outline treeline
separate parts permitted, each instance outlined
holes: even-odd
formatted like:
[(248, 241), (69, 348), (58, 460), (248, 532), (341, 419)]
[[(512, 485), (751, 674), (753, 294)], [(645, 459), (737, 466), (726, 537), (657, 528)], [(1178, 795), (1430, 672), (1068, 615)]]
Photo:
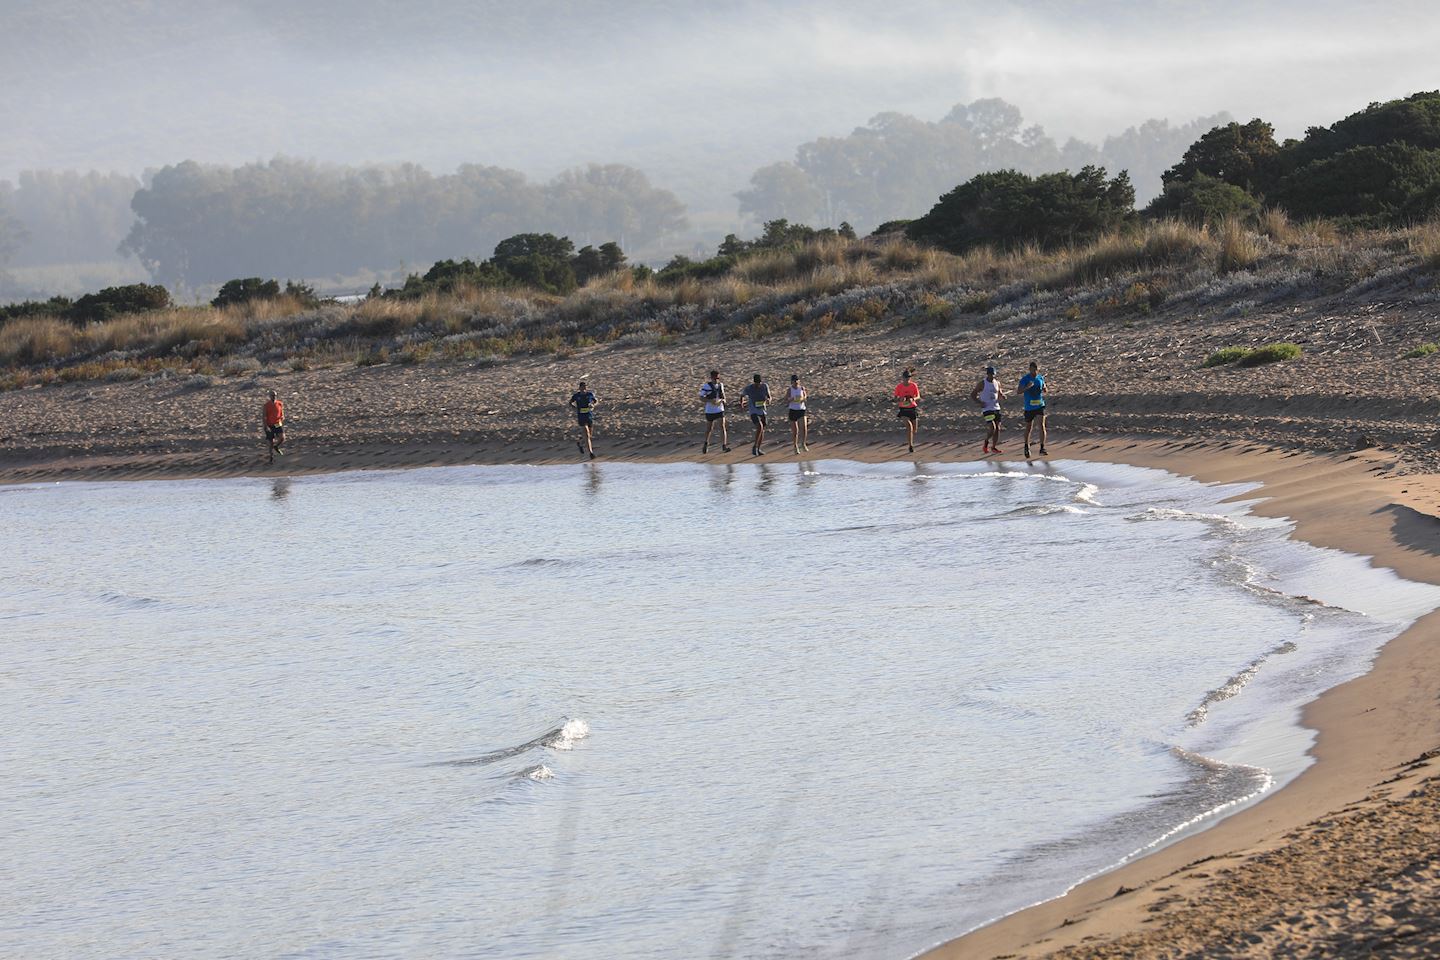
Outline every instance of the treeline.
[(1310, 127), (1303, 139), (1276, 142), (1273, 125), (1261, 119), (1215, 127), (1189, 147), (1179, 163), (1164, 174), (1165, 192), (1150, 206), (1150, 213), (1203, 220), (1225, 215), (1248, 214), (1264, 206), (1275, 206), (1297, 217), (1324, 217), (1346, 227), (1397, 227), (1421, 221), (1440, 211), (1440, 91), (1431, 91), (1372, 105), (1328, 127)]
[(0, 267), (7, 263), (17, 267), (112, 260), (135, 219), (129, 204), (142, 183), (137, 177), (118, 173), (37, 170), (20, 172), (16, 181), (0, 180)]
[(1199, 137), (1163, 176), (1164, 192), (1136, 214), (1133, 189), (1124, 171), (1108, 180), (1105, 169), (1087, 166), (1077, 174), (1056, 173), (1033, 176), (1012, 170), (981, 174), (945, 193), (923, 218), (891, 224), (914, 240), (959, 253), (983, 245), (1006, 249), (1032, 243), (1048, 248), (1089, 241), (1140, 216), (1155, 219), (1175, 217), (1200, 225), (1252, 218), (1268, 207), (1298, 219), (1322, 218), (1342, 228), (1392, 228), (1408, 226), (1440, 215), (1440, 90), (1372, 105), (1327, 127), (1312, 127), (1303, 138), (1276, 142), (1272, 125), (1262, 119), (1216, 126)]
[(163, 168), (132, 199), (137, 220), (121, 248), (136, 253), (157, 283), (189, 287), (218, 283), (239, 275), (330, 277), (365, 271), (391, 271), (400, 266), (490, 250), (503, 238), (530, 232), (561, 232), (585, 244), (615, 240), (627, 248), (652, 246), (687, 225), (682, 204), (670, 191), (652, 186), (643, 172), (626, 166), (593, 164), (536, 184), (514, 170), (465, 164), (452, 175), (434, 175), (415, 165), (359, 168), (325, 166), (305, 161), (279, 158), (234, 168), (188, 162)]
[(1151, 120), (1095, 145), (1072, 138), (1060, 145), (1038, 125), (1026, 125), (1020, 108), (992, 97), (954, 106), (945, 117), (934, 123), (897, 112), (882, 113), (846, 137), (825, 137), (800, 145), (793, 162), (773, 163), (754, 172), (749, 188), (737, 194), (741, 213), (759, 222), (777, 219), (837, 225), (844, 220), (865, 231), (891, 219), (919, 216), (933, 204), (937, 196), (984, 171), (1011, 170), (1034, 175), (1093, 166), (1127, 171), (1143, 203), (1161, 191), (1161, 175), (1202, 132), (1231, 120), (1225, 112), (1174, 127), (1164, 120)]

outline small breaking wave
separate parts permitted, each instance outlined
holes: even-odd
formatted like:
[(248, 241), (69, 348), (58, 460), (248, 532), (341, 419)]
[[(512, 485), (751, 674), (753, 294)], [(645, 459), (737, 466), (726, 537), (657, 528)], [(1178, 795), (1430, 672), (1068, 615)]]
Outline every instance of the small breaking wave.
[(1013, 509), (1001, 515), (1001, 518), (1015, 519), (1024, 517), (1043, 516), (1060, 514), (1085, 515), (1088, 511), (1070, 504), (1034, 504)]
[(441, 761), (428, 765), (435, 766), (476, 766), (487, 765), (521, 755), (535, 749), (546, 748), (557, 750), (572, 750), (578, 741), (588, 737), (591, 729), (585, 720), (578, 718), (568, 718), (560, 725), (521, 744), (472, 757)]
[(1074, 501), (1095, 506), (1101, 505), (1094, 498), (1100, 489), (1094, 484), (1088, 483), (1084, 483), (1074, 496)]
[(546, 781), (554, 778), (555, 774), (549, 767), (543, 764), (539, 764), (524, 769), (518, 772), (515, 778), (536, 781)]
[(105, 592), (100, 594), (98, 599), (103, 603), (128, 609), (145, 609), (160, 605), (162, 601), (152, 598), (113, 592)]
[(1213, 528), (1230, 531), (1249, 529), (1246, 525), (1229, 516), (1195, 512), (1170, 508), (1159, 508), (1151, 507), (1143, 513), (1130, 516), (1125, 519), (1131, 522), (1139, 522), (1173, 520), (1185, 520), (1201, 522)]
[(1223, 684), (1207, 693), (1200, 702), (1186, 717), (1187, 725), (1193, 727), (1203, 723), (1208, 717), (1210, 708), (1216, 704), (1232, 698), (1240, 693), (1244, 688), (1259, 672), (1264, 663), (1273, 656), (1287, 654), (1297, 649), (1297, 645), (1292, 641), (1288, 641), (1257, 658)]
[(558, 566), (564, 564), (566, 561), (556, 558), (536, 557), (522, 560), (510, 565), (513, 567), (528, 568)]

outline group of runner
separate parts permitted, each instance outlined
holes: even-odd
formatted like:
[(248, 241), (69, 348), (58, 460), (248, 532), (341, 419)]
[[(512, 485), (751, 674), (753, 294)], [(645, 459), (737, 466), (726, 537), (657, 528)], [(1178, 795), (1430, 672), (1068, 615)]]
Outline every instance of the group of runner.
[[(1032, 433), (1038, 422), (1038, 453), (1047, 456), (1045, 418), (1048, 387), (1035, 362), (1029, 363), (1029, 372), (1018, 380), (1017, 393), (1021, 396), (1024, 421), (1024, 457), (1030, 458)], [(999, 445), (1003, 416), (1001, 405), (1007, 395), (997, 379), (995, 366), (988, 366), (969, 396), (980, 407), (985, 429), (982, 453), (1003, 453)], [(698, 389), (706, 422), (701, 454), (708, 454), (715, 426), (719, 424), (721, 451), (730, 452), (726, 415), (726, 389), (718, 370), (710, 370), (708, 380)], [(772, 393), (761, 373), (754, 373), (752, 382), (740, 392), (754, 429), (751, 455), (763, 456)], [(808, 391), (794, 373), (782, 399), (787, 408), (792, 449), (797, 455), (808, 451)], [(897, 417), (904, 421), (907, 448), (913, 454), (922, 394), (910, 368), (906, 368), (893, 391)], [(575, 441), (581, 455), (595, 460), (593, 429), (598, 397), (582, 380), (567, 404), (574, 410), (580, 435)], [(285, 429), (284, 404), (272, 389), (261, 413), (271, 464), (276, 454), (284, 455)]]
[[(1038, 423), (1038, 453), (1047, 456), (1045, 418), (1048, 388), (1036, 362), (1030, 362), (1029, 371), (1017, 383), (1024, 419), (1024, 457), (1031, 457), (1032, 437)], [(996, 367), (989, 365), (969, 396), (980, 407), (985, 429), (982, 453), (1002, 453), (999, 444), (1003, 416), (1001, 405), (1007, 395), (996, 378)], [(727, 390), (717, 370), (710, 370), (708, 379), (698, 388), (706, 423), (701, 454), (708, 454), (715, 428), (719, 424), (721, 450), (730, 453), (727, 423)], [(768, 423), (768, 406), (774, 397), (762, 374), (757, 373), (740, 394), (754, 429), (751, 456), (763, 456)], [(787, 407), (792, 449), (796, 455), (808, 451), (808, 392), (795, 373), (781, 400)], [(893, 392), (897, 417), (904, 421), (908, 451), (913, 453), (922, 394), (910, 368), (905, 369)], [(598, 398), (583, 380), (568, 402), (574, 410), (581, 435), (576, 441), (580, 454), (594, 460), (593, 427)]]

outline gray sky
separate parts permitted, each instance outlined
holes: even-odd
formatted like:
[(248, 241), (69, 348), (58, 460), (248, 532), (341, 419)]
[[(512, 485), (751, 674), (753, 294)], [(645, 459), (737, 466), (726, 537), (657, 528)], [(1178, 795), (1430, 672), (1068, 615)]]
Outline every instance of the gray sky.
[(1440, 87), (1440, 6), (1432, 2), (1206, 2), (1068, 3), (1051, 0), (1009, 3), (832, 0), (828, 2), (581, 0), (303, 0), (0, 0), (0, 179), (26, 168), (94, 168), (132, 172), (185, 159), (235, 163), (281, 154), (347, 163), (412, 160), (443, 172), (465, 161), (510, 166), (541, 177), (588, 160), (637, 165), (692, 204), (730, 195), (758, 165), (792, 157), (796, 145), (820, 135), (842, 135), (884, 109), (937, 120), (955, 103), (996, 95), (1012, 102), (1059, 140), (1071, 134), (1094, 141), (1155, 116), (1181, 122), (1222, 110), (1272, 120), (1282, 135), (1296, 135), (1376, 101)]

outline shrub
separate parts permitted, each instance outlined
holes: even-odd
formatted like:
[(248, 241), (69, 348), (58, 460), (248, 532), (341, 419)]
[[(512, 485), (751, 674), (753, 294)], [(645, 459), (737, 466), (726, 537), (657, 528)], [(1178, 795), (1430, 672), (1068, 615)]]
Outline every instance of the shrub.
[(131, 381), (139, 379), (145, 375), (143, 371), (135, 367), (127, 366), (110, 370), (105, 375), (104, 380), (111, 382), (118, 382)]
[(1166, 183), (1163, 192), (1148, 205), (1145, 212), (1148, 217), (1177, 217), (1197, 226), (1218, 223), (1227, 219), (1249, 217), (1259, 210), (1260, 202), (1243, 188), (1203, 173), (1198, 173), (1185, 180), (1173, 180)]
[(56, 296), (44, 301), (27, 301), (0, 306), (0, 326), (8, 321), (25, 317), (42, 316), (66, 316), (73, 302), (69, 297)]
[(1299, 345), (1289, 342), (1278, 342), (1261, 346), (1248, 351), (1237, 360), (1237, 365), (1243, 367), (1251, 367), (1298, 358), (1302, 353), (1302, 349)]
[(261, 299), (272, 299), (281, 295), (280, 283), (273, 279), (267, 280), (257, 277), (240, 279), (233, 279), (223, 284), (216, 296), (211, 302), (212, 306), (219, 307)]
[(1440, 346), (1433, 342), (1426, 342), (1414, 348), (1403, 355), (1403, 359), (1414, 359), (1424, 357), (1440, 351)]
[(1232, 346), (1220, 349), (1210, 354), (1202, 364), (1203, 368), (1208, 368), (1238, 362), (1249, 352), (1248, 348), (1236, 346)]
[(80, 297), (66, 312), (67, 318), (80, 323), (100, 322), (122, 314), (137, 313), (168, 308), (171, 304), (170, 295), (164, 286), (137, 283), (128, 285), (106, 288), (98, 292)]
[(1105, 169), (1087, 165), (1078, 174), (1056, 173), (1033, 177), (1011, 169), (980, 174), (942, 196), (927, 214), (911, 223), (905, 232), (912, 239), (959, 254), (984, 244), (1014, 250), (1030, 242), (1047, 249), (1088, 241), (1120, 225), (1133, 215), (1134, 191), (1125, 171), (1107, 181)]
[(226, 376), (235, 376), (254, 373), (258, 373), (261, 369), (259, 361), (253, 358), (233, 358), (228, 360), (222, 365), (221, 372)]

